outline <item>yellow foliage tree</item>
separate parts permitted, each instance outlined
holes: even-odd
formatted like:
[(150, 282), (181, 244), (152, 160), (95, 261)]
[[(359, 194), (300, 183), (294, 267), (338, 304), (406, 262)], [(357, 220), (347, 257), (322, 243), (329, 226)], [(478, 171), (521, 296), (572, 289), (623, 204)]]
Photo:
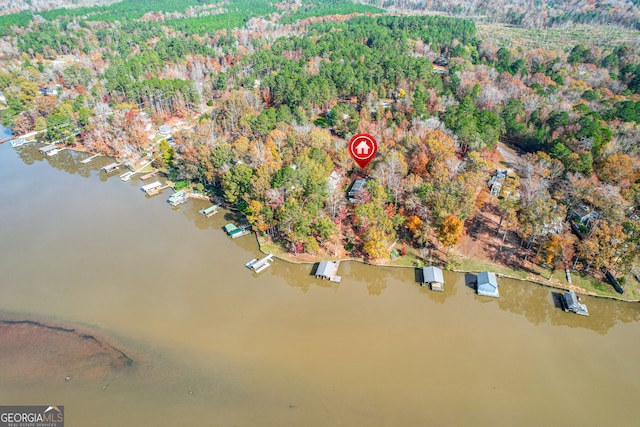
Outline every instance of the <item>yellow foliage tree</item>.
[(420, 218), (418, 216), (414, 215), (407, 220), (407, 227), (413, 234), (415, 236), (419, 233), (420, 229), (420, 226), (422, 222)]
[(249, 204), (248, 209), (250, 213), (247, 217), (248, 221), (253, 227), (255, 231), (264, 233), (270, 228), (265, 217), (262, 203), (256, 200), (252, 200)]
[(377, 259), (386, 259), (390, 258), (390, 252), (388, 248), (388, 243), (384, 232), (374, 226), (369, 229), (365, 237), (365, 242), (363, 247), (364, 251), (370, 258)]
[(444, 220), (441, 227), (437, 234), (438, 238), (444, 246), (448, 247), (452, 247), (458, 244), (460, 239), (463, 234), (463, 226), (462, 222), (459, 218), (454, 215), (448, 215)]

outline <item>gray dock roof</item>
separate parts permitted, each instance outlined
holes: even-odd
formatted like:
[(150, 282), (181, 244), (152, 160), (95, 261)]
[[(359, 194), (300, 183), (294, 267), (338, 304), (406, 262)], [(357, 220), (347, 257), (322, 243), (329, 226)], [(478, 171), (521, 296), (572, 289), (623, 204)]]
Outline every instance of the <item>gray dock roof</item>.
[(46, 153), (50, 151), (58, 148), (55, 144), (52, 144), (41, 147), (40, 146), (39, 151), (42, 153)]
[(330, 261), (321, 261), (319, 264), (315, 274), (317, 276), (322, 276), (327, 278), (331, 278), (334, 274), (336, 269), (335, 263)]
[(495, 273), (485, 271), (477, 274), (477, 292), (481, 295), (495, 297), (499, 297), (498, 286), (497, 279)]
[(444, 284), (443, 272), (440, 268), (433, 266), (423, 267), (423, 282), (428, 283), (440, 283)]
[(588, 311), (585, 305), (580, 303), (576, 295), (573, 291), (565, 291), (563, 295), (567, 308), (571, 311), (578, 314), (587, 315), (588, 317)]

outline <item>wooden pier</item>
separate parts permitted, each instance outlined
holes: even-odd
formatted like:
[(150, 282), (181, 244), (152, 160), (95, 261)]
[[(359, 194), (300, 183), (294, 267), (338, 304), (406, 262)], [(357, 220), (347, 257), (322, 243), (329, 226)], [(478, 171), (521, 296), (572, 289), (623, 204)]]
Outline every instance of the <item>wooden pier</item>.
[(97, 157), (101, 156), (101, 154), (99, 153), (97, 154), (95, 154), (90, 157), (85, 159), (80, 162), (83, 164), (87, 164)]
[(270, 254), (259, 260), (258, 259), (254, 259), (245, 264), (246, 267), (253, 270), (257, 274), (263, 271), (270, 266), (274, 258), (274, 254)]
[(64, 148), (56, 148), (51, 150), (50, 150), (46, 152), (46, 155), (49, 156), (53, 156), (66, 149)]
[(154, 170), (154, 171), (148, 173), (144, 175), (140, 176), (140, 179), (144, 181), (154, 176), (159, 172), (158, 170)]
[(25, 139), (26, 140), (32, 137), (37, 135), (37, 134), (45, 131), (41, 131), (37, 132), (36, 131), (18, 136), (10, 136), (9, 138), (2, 140), (0, 140), (0, 144), (2, 144), (6, 142), (11, 142), (15, 140), (21, 139)]
[(154, 189), (147, 192), (146, 191), (147, 195), (152, 196), (158, 194), (164, 190), (171, 187), (169, 186), (171, 185), (165, 185)]
[(163, 186), (159, 181), (155, 181), (155, 182), (142, 186), (141, 189), (144, 192), (148, 195), (151, 196), (155, 195), (159, 193), (163, 190), (169, 187), (169, 185), (165, 185)]

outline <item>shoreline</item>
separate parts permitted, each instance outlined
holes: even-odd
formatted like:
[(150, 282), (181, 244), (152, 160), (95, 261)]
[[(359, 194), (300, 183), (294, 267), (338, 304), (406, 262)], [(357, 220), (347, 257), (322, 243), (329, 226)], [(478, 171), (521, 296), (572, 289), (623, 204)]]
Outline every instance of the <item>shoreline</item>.
[[(640, 303), (639, 299), (625, 299), (611, 295), (599, 295), (593, 292), (588, 291), (578, 286), (560, 286), (549, 282), (545, 283), (544, 279), (538, 280), (529, 277), (523, 278), (503, 273), (495, 272), (496, 276), (500, 278), (505, 278), (553, 289), (562, 290), (572, 290), (580, 294), (592, 297), (607, 299), (627, 303)], [(368, 262), (364, 259), (352, 258), (343, 258), (331, 259), (332, 261), (349, 262), (356, 262), (375, 267), (408, 268), (416, 269), (420, 267), (403, 265), (383, 264), (376, 264)], [(291, 264), (302, 265), (313, 265), (323, 260), (317, 256), (309, 255), (310, 257), (314, 257), (314, 260), (300, 260), (292, 259), (292, 256), (284, 256), (280, 254), (272, 253), (274, 258)], [(257, 233), (254, 232), (259, 251), (267, 256), (270, 252), (264, 250), (265, 243), (261, 243), (260, 238)], [(476, 274), (482, 270), (472, 270), (452, 269), (447, 271), (463, 274)], [(483, 262), (482, 260), (477, 260), (487, 266), (487, 270), (491, 271), (491, 265)]]
[[(496, 276), (533, 284), (559, 290), (572, 290), (583, 295), (629, 303), (639, 303), (640, 299), (627, 299), (612, 295), (601, 295), (583, 288), (575, 285), (567, 286), (562, 286), (543, 279), (538, 280), (530, 277), (524, 278), (508, 274), (495, 272)], [(292, 264), (303, 264), (312, 265), (323, 260), (317, 256), (308, 254), (311, 260), (303, 260), (293, 259), (292, 255), (276, 253), (272, 255), (277, 259)], [(415, 266), (387, 264), (378, 264), (369, 262), (364, 259), (345, 257), (331, 260), (343, 262), (358, 262), (366, 265), (382, 267), (405, 268), (419, 268)], [(119, 161), (116, 157), (94, 152), (82, 147), (75, 146), (65, 148), (73, 151), (82, 152), (93, 155), (100, 154), (113, 159)], [(255, 235), (255, 239), (260, 252), (266, 255), (270, 253), (265, 250), (266, 242), (262, 242), (260, 236), (256, 232), (252, 230)], [(469, 273), (473, 274), (482, 270), (471, 269), (469, 270), (457, 269), (447, 270), (459, 273)], [(491, 271), (494, 266), (480, 259), (474, 259), (487, 267), (486, 270)], [(229, 206), (225, 203), (223, 208), (236, 213), (240, 211)], [(205, 200), (205, 198), (197, 197), (193, 197), (194, 199)], [(207, 200), (211, 202), (211, 196), (206, 196)], [(504, 269), (509, 267), (501, 266)]]

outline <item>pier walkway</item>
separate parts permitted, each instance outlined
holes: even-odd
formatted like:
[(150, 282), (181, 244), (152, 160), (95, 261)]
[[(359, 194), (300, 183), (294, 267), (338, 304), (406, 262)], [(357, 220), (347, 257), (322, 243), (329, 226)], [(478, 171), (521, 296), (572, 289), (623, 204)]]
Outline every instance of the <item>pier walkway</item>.
[(81, 161), (82, 164), (86, 164), (90, 162), (94, 159), (102, 155), (99, 153), (93, 155), (92, 156)]
[(246, 267), (253, 270), (255, 273), (259, 273), (263, 271), (270, 266), (274, 258), (274, 254), (270, 254), (259, 260), (258, 259), (254, 259), (245, 264)]

